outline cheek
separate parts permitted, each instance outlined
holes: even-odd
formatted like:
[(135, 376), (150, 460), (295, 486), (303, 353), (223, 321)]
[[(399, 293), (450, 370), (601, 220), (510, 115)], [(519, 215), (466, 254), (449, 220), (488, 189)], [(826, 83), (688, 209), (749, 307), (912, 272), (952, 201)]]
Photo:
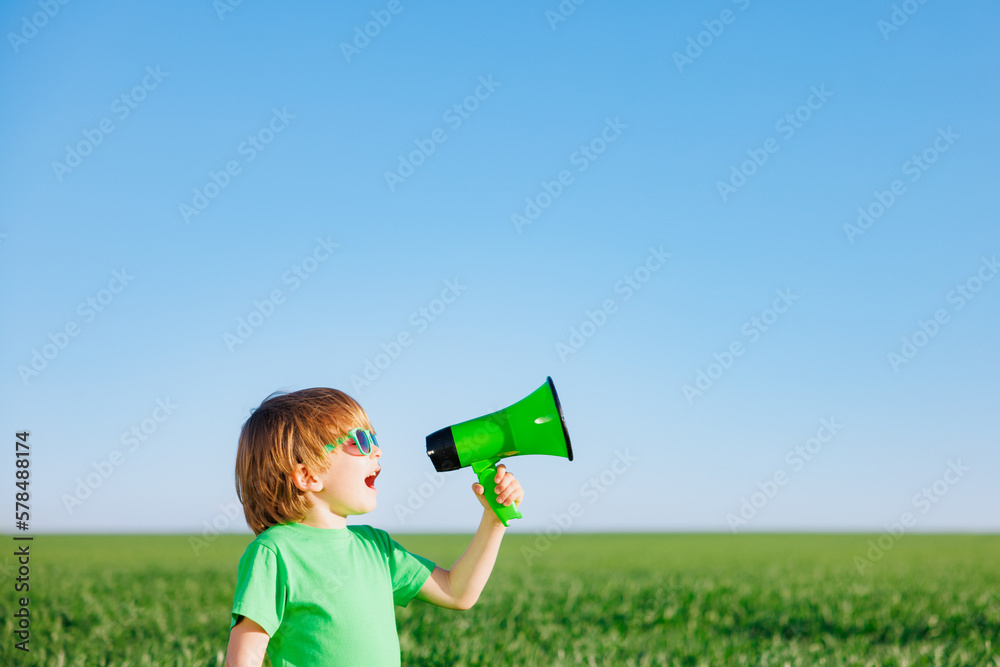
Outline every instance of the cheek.
[(358, 479), (361, 473), (353, 469), (353, 467), (348, 465), (343, 465), (331, 471), (327, 478), (330, 484), (335, 488), (343, 489), (347, 488)]

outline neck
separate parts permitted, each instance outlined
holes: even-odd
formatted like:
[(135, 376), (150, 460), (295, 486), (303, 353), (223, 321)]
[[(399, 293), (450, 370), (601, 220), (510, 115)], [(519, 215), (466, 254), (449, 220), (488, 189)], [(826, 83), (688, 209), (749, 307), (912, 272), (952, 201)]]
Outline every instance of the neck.
[(346, 517), (333, 512), (327, 507), (322, 507), (314, 501), (307, 512), (306, 517), (299, 523), (319, 528), (346, 528)]

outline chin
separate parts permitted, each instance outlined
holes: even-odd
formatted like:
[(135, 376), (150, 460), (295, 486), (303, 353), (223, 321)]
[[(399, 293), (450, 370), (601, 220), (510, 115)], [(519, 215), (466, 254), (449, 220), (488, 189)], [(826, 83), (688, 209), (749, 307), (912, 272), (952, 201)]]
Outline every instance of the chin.
[(352, 513), (358, 515), (366, 514), (374, 510), (377, 506), (377, 502), (373, 500), (373, 501), (368, 502), (358, 505), (356, 511)]

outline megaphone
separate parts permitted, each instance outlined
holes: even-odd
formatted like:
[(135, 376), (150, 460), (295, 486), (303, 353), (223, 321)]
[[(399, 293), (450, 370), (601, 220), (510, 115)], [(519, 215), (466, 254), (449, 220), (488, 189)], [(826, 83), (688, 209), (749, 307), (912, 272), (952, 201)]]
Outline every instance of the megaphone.
[(518, 402), (499, 411), (441, 429), (426, 437), (426, 450), (437, 472), (456, 470), (471, 465), (484, 489), (489, 504), (504, 526), (508, 526), (510, 520), (524, 517), (513, 502), (509, 507), (498, 503), (494, 480), (497, 470), (496, 465), (502, 458), (530, 454), (539, 454), (573, 459), (570, 440), (557, 394), (551, 377), (547, 377), (545, 384)]

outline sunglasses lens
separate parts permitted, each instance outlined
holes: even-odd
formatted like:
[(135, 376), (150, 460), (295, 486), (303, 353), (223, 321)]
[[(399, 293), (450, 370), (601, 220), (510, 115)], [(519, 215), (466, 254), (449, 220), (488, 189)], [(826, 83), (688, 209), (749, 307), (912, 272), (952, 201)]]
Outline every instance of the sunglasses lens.
[(367, 455), (371, 453), (371, 442), (369, 434), (359, 429), (355, 434), (358, 447), (362, 454)]

